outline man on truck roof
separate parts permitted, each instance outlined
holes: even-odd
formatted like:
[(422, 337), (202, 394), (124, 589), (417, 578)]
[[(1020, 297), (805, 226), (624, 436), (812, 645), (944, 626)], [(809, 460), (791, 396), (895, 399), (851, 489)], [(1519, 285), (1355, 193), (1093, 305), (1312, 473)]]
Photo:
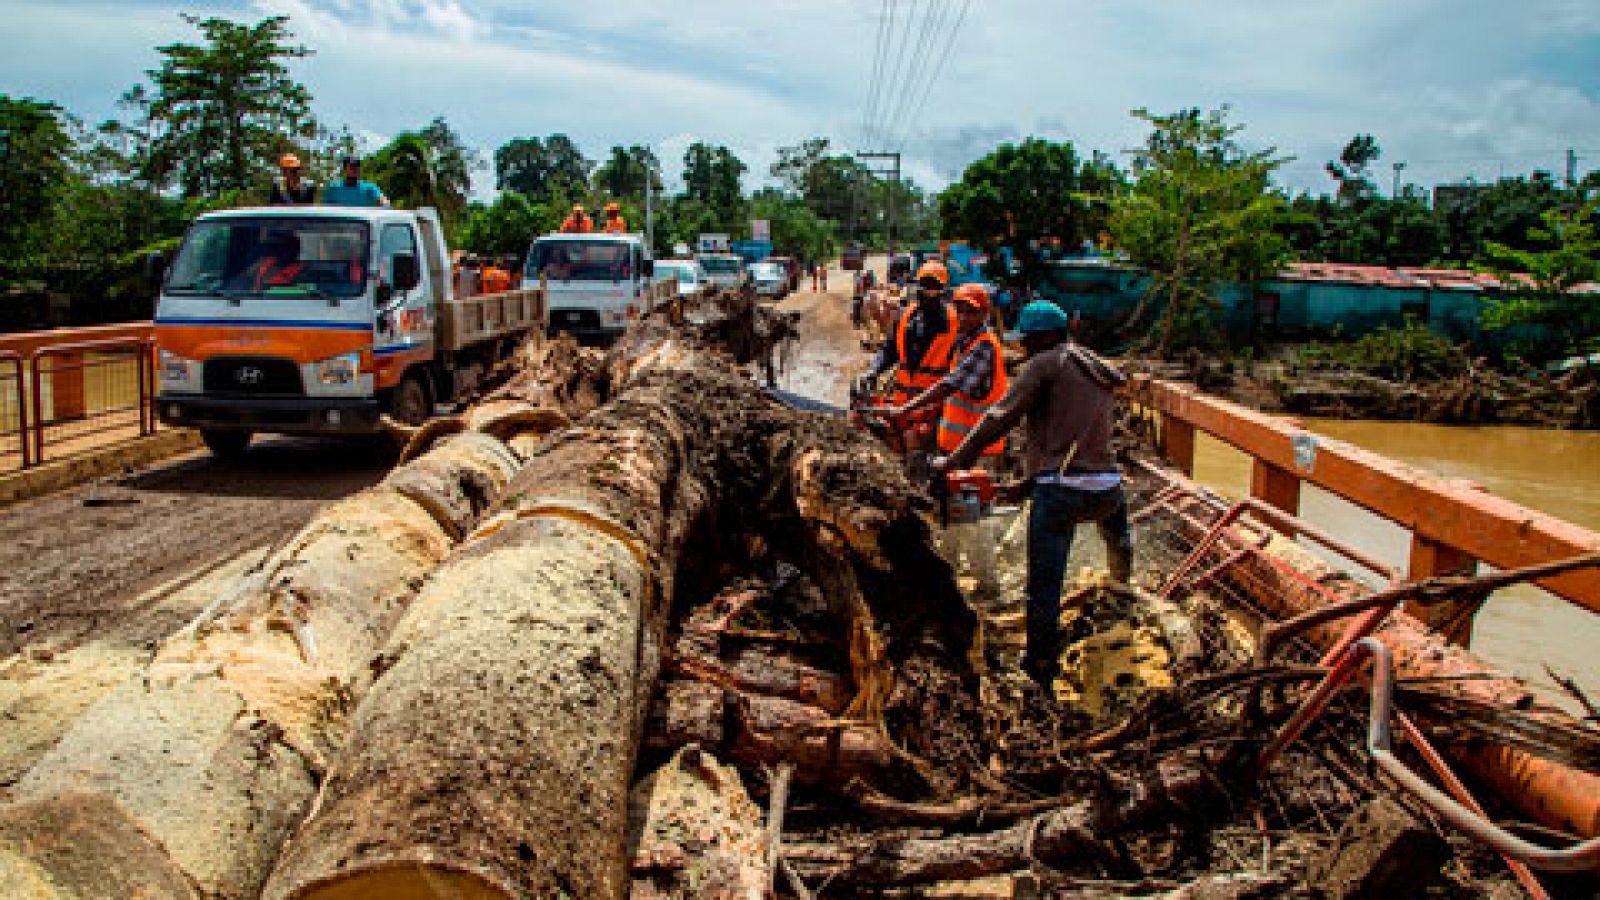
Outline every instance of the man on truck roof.
[(621, 216), (620, 205), (614, 201), (605, 205), (605, 219), (603, 231), (609, 234), (620, 234), (627, 233), (627, 225), (625, 219)]
[(329, 205), (361, 207), (387, 207), (391, 203), (375, 183), (361, 179), (361, 158), (354, 156), (345, 156), (342, 161), (342, 180), (329, 185), (322, 190), (322, 202)]
[(585, 234), (594, 232), (592, 219), (587, 215), (582, 203), (573, 205), (570, 215), (562, 223), (560, 229), (561, 233), (574, 233)]
[(279, 158), (280, 177), (273, 182), (269, 201), (269, 205), (298, 205), (313, 204), (317, 202), (317, 188), (313, 182), (303, 177), (301, 161), (294, 153), (285, 153)]

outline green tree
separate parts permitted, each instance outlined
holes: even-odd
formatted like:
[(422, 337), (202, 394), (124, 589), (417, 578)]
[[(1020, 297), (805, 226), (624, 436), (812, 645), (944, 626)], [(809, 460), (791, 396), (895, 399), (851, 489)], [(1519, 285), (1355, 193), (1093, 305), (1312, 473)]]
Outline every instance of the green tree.
[(553, 200), (580, 197), (585, 194), (593, 164), (583, 156), (576, 144), (567, 135), (557, 133), (544, 138), (515, 138), (495, 151), (494, 160), (498, 189), (518, 191), (536, 203), (548, 203)]
[(659, 161), (651, 148), (636, 144), (626, 147), (614, 145), (607, 160), (598, 167), (594, 174), (595, 187), (602, 195), (621, 201), (636, 198), (642, 199), (647, 181), (659, 192), (662, 186)]
[(6, 212), (0, 219), (0, 262), (13, 269), (28, 245), (35, 244), (40, 223), (48, 217), (62, 185), (74, 170), (74, 143), (69, 130), (72, 123), (58, 105), (29, 98), (15, 99), (0, 93), (0, 128), (5, 132), (0, 147), (0, 204)]
[(1358, 134), (1345, 144), (1338, 160), (1328, 162), (1324, 168), (1338, 184), (1337, 195), (1341, 202), (1356, 202), (1369, 199), (1376, 195), (1376, 188), (1369, 176), (1369, 165), (1381, 157), (1381, 148), (1370, 134)]
[(765, 188), (756, 192), (751, 199), (751, 217), (757, 219), (764, 219), (770, 221), (775, 254), (818, 258), (830, 254), (836, 246), (835, 230), (833, 224), (816, 216), (800, 198), (774, 188)]
[(1009, 246), (1021, 261), (1025, 278), (1035, 279), (1043, 262), (1041, 247), (1058, 242), (1073, 247), (1103, 231), (1108, 216), (1104, 200), (1121, 178), (1107, 159), (1081, 160), (1072, 145), (1030, 137), (1019, 144), (1006, 143), (967, 167), (960, 180), (940, 194), (939, 207), (944, 237), (958, 238), (989, 251)]
[(1203, 113), (1193, 108), (1166, 115), (1154, 115), (1142, 108), (1132, 114), (1152, 126), (1143, 148), (1133, 152), (1133, 185), (1115, 204), (1111, 226), (1118, 245), (1152, 276), (1150, 287), (1124, 327), (1139, 325), (1152, 304), (1161, 303), (1163, 313), (1149, 342), (1158, 355), (1164, 355), (1181, 342), (1195, 342), (1217, 334), (1211, 322), (1219, 305), (1214, 293), (1225, 285), (1250, 285), (1278, 270), (1287, 255), (1287, 244), (1276, 230), (1283, 215), (1283, 200), (1269, 185), (1274, 171), (1286, 161), (1272, 149), (1247, 153), (1235, 139), (1243, 127), (1227, 122), (1228, 107)]
[(1600, 349), (1600, 295), (1576, 290), (1581, 285), (1600, 282), (1600, 239), (1595, 231), (1600, 212), (1600, 198), (1575, 207), (1549, 209), (1542, 217), (1541, 224), (1530, 229), (1529, 242), (1542, 249), (1523, 249), (1491, 241), (1487, 247), (1488, 265), (1479, 267), (1496, 275), (1503, 286), (1483, 317), (1486, 325), (1495, 329), (1524, 325), (1542, 325), (1557, 332), (1559, 344), (1553, 349), (1562, 354)]
[(523, 194), (513, 191), (503, 191), (492, 205), (473, 204), (461, 236), (461, 245), (475, 253), (494, 255), (515, 254), (519, 256), (526, 252), (533, 239), (558, 227), (561, 217), (555, 210), (546, 205), (533, 203)]
[(418, 132), (403, 132), (371, 157), (368, 174), (385, 192), (396, 206), (407, 208), (434, 207), (451, 229), (459, 225), (465, 212), (471, 188), (470, 173), (477, 164), (476, 155), (463, 144), (441, 116)]
[(319, 129), (310, 109), (311, 97), (306, 88), (291, 77), (286, 61), (307, 57), (311, 51), (292, 44), (287, 16), (272, 16), (252, 25), (221, 19), (183, 15), (184, 20), (199, 29), (205, 44), (174, 43), (157, 49), (164, 58), (159, 68), (148, 71), (151, 87), (136, 86), (125, 95), (123, 103), (140, 111), (142, 120), (137, 127), (143, 139), (138, 162), (142, 177), (157, 186), (176, 185), (186, 197), (214, 197), (228, 191), (243, 191), (269, 175), (278, 152), (316, 136)]
[(779, 158), (769, 167), (769, 174), (783, 185), (784, 189), (796, 195), (805, 195), (808, 189), (810, 171), (827, 156), (831, 141), (823, 137), (814, 137), (792, 146), (780, 147), (777, 152)]
[(712, 146), (699, 141), (687, 148), (684, 158), (683, 178), (685, 185), (685, 197), (698, 203), (711, 213), (716, 223), (714, 230), (733, 232), (739, 230), (744, 220), (745, 206), (741, 183), (742, 177), (748, 167), (725, 146)]

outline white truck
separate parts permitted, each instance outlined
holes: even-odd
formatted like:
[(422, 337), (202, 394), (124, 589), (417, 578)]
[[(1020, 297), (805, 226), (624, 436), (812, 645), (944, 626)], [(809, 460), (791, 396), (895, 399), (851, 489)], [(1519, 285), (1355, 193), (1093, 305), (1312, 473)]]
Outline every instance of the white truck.
[(437, 403), (455, 401), (526, 334), (542, 332), (548, 321), (545, 294), (534, 288), (460, 299), (453, 294), (449, 252), (435, 211), (323, 206), (278, 206), (213, 212), (196, 219), (163, 277), (155, 317), (158, 387), (156, 412), (167, 424), (198, 428), (212, 452), (225, 457), (244, 452), (254, 433), (326, 434), (375, 433), (384, 414), (411, 425), (427, 419)]
[(523, 286), (528, 289), (543, 287), (549, 300), (549, 329), (552, 334), (566, 332), (583, 341), (606, 342), (620, 335), (633, 320), (676, 297), (676, 286), (668, 279), (656, 279), (649, 247), (641, 234), (563, 233), (541, 236), (532, 243), (525, 265)]

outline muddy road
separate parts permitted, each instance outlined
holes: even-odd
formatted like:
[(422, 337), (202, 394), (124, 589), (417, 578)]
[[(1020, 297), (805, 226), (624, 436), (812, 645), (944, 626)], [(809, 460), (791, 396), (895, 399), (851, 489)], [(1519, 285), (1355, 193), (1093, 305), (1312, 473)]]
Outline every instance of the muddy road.
[(0, 510), (0, 658), (23, 649), (58, 654), (92, 638), (135, 644), (153, 642), (176, 629), (206, 602), (203, 582), (245, 557), (257, 557), (306, 522), (317, 508), (376, 482), (388, 469), (388, 461), (368, 446), (327, 441), (279, 438), (259, 441), (241, 461), (221, 462), (201, 452)]

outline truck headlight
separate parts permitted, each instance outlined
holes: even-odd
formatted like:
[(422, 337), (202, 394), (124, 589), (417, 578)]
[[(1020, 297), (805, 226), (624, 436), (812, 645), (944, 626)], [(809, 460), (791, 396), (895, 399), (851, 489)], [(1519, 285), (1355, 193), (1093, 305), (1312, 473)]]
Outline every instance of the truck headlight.
[(359, 372), (360, 360), (360, 353), (351, 353), (324, 359), (317, 363), (317, 377), (320, 384), (327, 386), (349, 385), (354, 383)]
[(180, 355), (164, 349), (158, 349), (158, 364), (161, 381), (186, 382), (190, 380), (192, 373), (192, 361)]

